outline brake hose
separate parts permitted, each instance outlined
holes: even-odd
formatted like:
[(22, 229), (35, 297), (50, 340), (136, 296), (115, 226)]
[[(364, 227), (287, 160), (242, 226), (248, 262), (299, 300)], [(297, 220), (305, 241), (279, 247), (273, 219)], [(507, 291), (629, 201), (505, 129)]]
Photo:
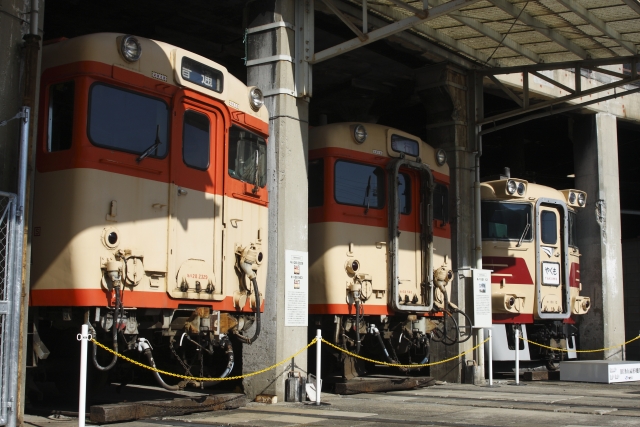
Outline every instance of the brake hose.
[[(118, 339), (117, 335), (118, 329), (118, 311), (120, 304), (120, 291), (119, 286), (114, 286), (115, 298), (114, 316), (112, 328), (113, 344), (113, 349), (115, 353), (118, 353)], [(112, 360), (110, 364), (104, 367), (99, 364), (97, 360), (97, 345), (94, 341), (93, 346), (93, 363), (96, 368), (101, 371), (107, 371), (113, 368), (117, 360), (117, 354), (114, 354)]]
[(256, 304), (255, 321), (256, 326), (255, 331), (253, 337), (249, 338), (241, 334), (236, 335), (238, 339), (242, 342), (246, 344), (251, 344), (256, 341), (260, 333), (261, 327), (261, 315), (260, 311), (261, 307), (260, 294), (257, 283), (257, 279), (255, 277), (250, 279), (252, 283), (254, 293), (255, 293)]

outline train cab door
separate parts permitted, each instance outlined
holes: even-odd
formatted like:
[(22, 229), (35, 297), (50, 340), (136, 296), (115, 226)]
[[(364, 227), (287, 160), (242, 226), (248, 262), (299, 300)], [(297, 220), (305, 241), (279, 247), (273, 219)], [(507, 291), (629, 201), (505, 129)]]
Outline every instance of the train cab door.
[(536, 281), (537, 307), (538, 317), (545, 319), (564, 319), (570, 317), (570, 290), (568, 265), (568, 213), (566, 204), (558, 200), (550, 199), (539, 199), (536, 205), (536, 260), (537, 268)]
[(389, 183), (388, 231), (389, 235), (388, 252), (388, 281), (391, 287), (390, 304), (395, 311), (424, 312), (431, 310), (433, 306), (433, 288), (426, 285), (431, 281), (428, 271), (433, 269), (432, 222), (432, 196), (431, 189), (433, 178), (428, 166), (405, 159), (397, 159), (390, 162), (387, 168)]
[(175, 298), (207, 300), (223, 300), (220, 281), (220, 272), (215, 270), (215, 266), (220, 266), (222, 237), (220, 227), (222, 208), (221, 184), (215, 181), (219, 173), (217, 163), (219, 154), (217, 148), (224, 142), (224, 121), (222, 113), (215, 108), (184, 96), (177, 101), (178, 104), (172, 125), (174, 136), (171, 149), (171, 169), (170, 198), (169, 268), (168, 293)]

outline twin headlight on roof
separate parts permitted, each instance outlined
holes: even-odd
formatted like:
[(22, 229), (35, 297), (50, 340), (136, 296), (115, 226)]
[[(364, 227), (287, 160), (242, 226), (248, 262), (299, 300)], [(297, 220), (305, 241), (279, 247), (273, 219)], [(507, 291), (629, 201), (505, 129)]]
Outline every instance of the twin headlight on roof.
[(515, 179), (508, 179), (505, 185), (505, 189), (506, 195), (510, 196), (519, 197), (524, 197), (526, 193), (527, 185), (527, 181)]
[(566, 200), (568, 205), (574, 207), (584, 207), (586, 204), (586, 193), (582, 191), (573, 189), (569, 189), (565, 190), (561, 190)]

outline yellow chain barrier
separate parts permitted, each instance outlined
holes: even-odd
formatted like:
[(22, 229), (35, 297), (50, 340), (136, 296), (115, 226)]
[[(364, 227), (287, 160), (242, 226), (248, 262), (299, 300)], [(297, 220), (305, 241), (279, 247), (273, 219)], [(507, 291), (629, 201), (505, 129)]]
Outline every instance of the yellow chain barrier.
[(518, 337), (522, 340), (530, 344), (533, 344), (540, 347), (545, 348), (556, 351), (567, 352), (585, 353), (589, 353), (600, 352), (618, 348), (622, 346), (630, 343), (639, 339), (640, 339), (640, 334), (638, 336), (630, 340), (629, 340), (622, 344), (605, 348), (592, 350), (572, 350), (553, 347), (548, 346), (531, 341), (522, 337)]
[(139, 362), (122, 355), (117, 352), (93, 339), (91, 340), (94, 344), (126, 361), (127, 361), (137, 366), (162, 374), (187, 380), (202, 381), (216, 381), (235, 380), (254, 376), (271, 370), (287, 362), (305, 351), (317, 342), (317, 338), (314, 338), (310, 343), (291, 356), (271, 366), (255, 372), (231, 377), (217, 378), (195, 377), (172, 373), (155, 368)]
[[(165, 375), (187, 380), (200, 381), (215, 381), (234, 380), (241, 379), (261, 374), (282, 365), (307, 350), (318, 341), (315, 337), (311, 342), (291, 356), (273, 365), (258, 371), (241, 375), (221, 378), (196, 377), (177, 374), (155, 368), (127, 357), (102, 344), (94, 339), (91, 340), (94, 344), (124, 360), (137, 366)], [(396, 364), (370, 359), (345, 350), (322, 338), (322, 342), (348, 355), (373, 363), (387, 366), (405, 368), (420, 368), (445, 363), (459, 358), (473, 351), (491, 339), (487, 337), (483, 342), (468, 350), (453, 357), (439, 361), (425, 364), (414, 364), (410, 365)]]
[(408, 365), (398, 364), (391, 363), (373, 360), (348, 351), (322, 338), (322, 342), (348, 355), (373, 363), (387, 366), (405, 368), (418, 368), (436, 365), (448, 362), (459, 358), (473, 351), (491, 339), (489, 337), (482, 341), (481, 343), (470, 349), (453, 357), (435, 362), (424, 364), (412, 364)]

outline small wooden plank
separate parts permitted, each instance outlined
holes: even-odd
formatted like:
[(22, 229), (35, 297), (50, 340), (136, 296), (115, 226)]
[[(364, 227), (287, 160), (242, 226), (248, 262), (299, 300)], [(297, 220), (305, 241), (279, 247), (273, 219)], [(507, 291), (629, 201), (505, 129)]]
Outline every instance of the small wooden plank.
[(524, 381), (542, 381), (546, 380), (559, 381), (560, 377), (559, 371), (553, 371), (542, 370), (538, 371), (525, 371), (522, 376)]
[(254, 401), (258, 403), (274, 404), (277, 403), (277, 396), (273, 395), (263, 394), (257, 395)]
[(389, 391), (400, 390), (407, 390), (422, 387), (432, 386), (435, 385), (435, 379), (431, 377), (393, 377), (383, 378), (377, 377), (373, 378), (369, 377), (358, 377), (342, 383), (335, 383), (334, 390), (336, 394), (346, 395), (364, 393), (369, 393)]
[(182, 415), (198, 412), (212, 411), (226, 409), (234, 409), (246, 406), (247, 402), (246, 396), (242, 394), (232, 393), (220, 394), (188, 398), (179, 398), (171, 400), (160, 400), (129, 402), (114, 404), (95, 405), (90, 407), (90, 419), (92, 423), (109, 423), (142, 419), (161, 416)]

